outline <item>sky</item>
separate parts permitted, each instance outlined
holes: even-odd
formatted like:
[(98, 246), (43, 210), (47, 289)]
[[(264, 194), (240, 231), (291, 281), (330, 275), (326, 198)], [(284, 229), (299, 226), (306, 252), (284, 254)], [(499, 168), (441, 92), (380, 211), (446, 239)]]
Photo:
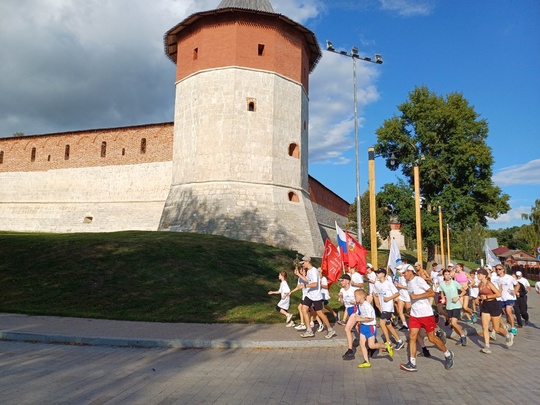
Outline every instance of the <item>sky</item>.
[[(361, 56), (383, 55), (384, 65), (357, 62), (360, 175), (361, 194), (368, 189), (367, 149), (376, 143), (375, 131), (388, 119), (398, 114), (397, 106), (407, 101), (410, 92), (422, 84), (441, 97), (459, 91), (489, 125), (488, 143), (494, 156), (493, 180), (510, 198), (511, 211), (487, 222), (492, 230), (529, 223), (521, 219), (540, 197), (540, 127), (537, 123), (540, 106), (540, 2), (536, 0), (270, 0), (276, 13), (283, 14), (314, 32), (324, 54), (310, 78), (309, 173), (347, 201), (354, 202), (356, 193), (353, 72), (352, 59), (325, 51), (327, 40), (331, 40), (336, 49), (347, 51), (357, 45)], [(1, 0), (0, 5), (0, 51), (3, 56), (0, 65), (0, 137), (9, 137), (18, 132), (29, 135), (166, 122), (173, 121), (175, 66), (164, 54), (163, 39), (164, 33), (193, 13), (216, 8), (221, 0)], [(375, 159), (377, 189), (386, 183), (396, 182), (401, 173), (389, 171), (381, 159)]]

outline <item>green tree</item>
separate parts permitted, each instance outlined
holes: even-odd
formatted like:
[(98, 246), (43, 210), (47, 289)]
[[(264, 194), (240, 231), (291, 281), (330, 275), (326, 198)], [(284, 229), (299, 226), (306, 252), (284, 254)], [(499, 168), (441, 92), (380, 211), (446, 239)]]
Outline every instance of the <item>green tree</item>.
[(530, 251), (532, 248), (526, 241), (523, 237), (522, 233), (522, 228), (528, 225), (522, 225), (521, 227), (515, 226), (508, 228), (504, 228), (496, 230), (489, 230), (489, 237), (496, 238), (499, 245), (508, 247), (510, 249), (517, 250)]
[(520, 230), (517, 236), (523, 238), (526, 242), (530, 249), (530, 251), (534, 251), (536, 247), (540, 246), (540, 199), (535, 199), (535, 205), (531, 207), (531, 211), (530, 214), (522, 214), (522, 219), (529, 220), (531, 224), (524, 225)]
[[(371, 236), (370, 232), (371, 226), (371, 221), (369, 209), (370, 208), (369, 195), (369, 191), (367, 191), (362, 194), (360, 199), (361, 211), (362, 233), (362, 245), (369, 250), (371, 249)], [(383, 209), (377, 204), (376, 212), (377, 222), (377, 228), (379, 235), (386, 235), (389, 231), (389, 223)], [(357, 229), (357, 222), (356, 199), (350, 206), (348, 217), (348, 221), (345, 227), (348, 230), (356, 233)], [(381, 242), (381, 238), (378, 235), (378, 246)], [(376, 200), (380, 199), (377, 195)]]
[(489, 232), (485, 227), (480, 224), (476, 224), (472, 227), (464, 230), (453, 232), (454, 243), (452, 243), (452, 249), (451, 253), (453, 257), (458, 257), (465, 260), (480, 263), (479, 259), (485, 256), (483, 250), (485, 238), (488, 237)]
[(16, 132), (12, 134), (12, 137), (22, 137), (26, 135), (22, 132)]
[[(510, 209), (508, 202), (509, 196), (502, 193), (500, 188), (494, 185), (491, 178), (493, 159), (490, 148), (486, 143), (488, 132), (487, 122), (478, 115), (460, 93), (452, 93), (445, 97), (439, 96), (422, 86), (409, 93), (409, 100), (397, 107), (400, 113), (384, 121), (383, 125), (376, 131), (378, 138), (375, 151), (387, 159), (394, 153), (398, 160), (398, 165), (386, 165), (391, 171), (400, 168), (409, 185), (413, 184), (413, 166), (418, 165), (420, 173), (420, 193), (423, 201), (422, 220), (423, 242), (428, 251), (428, 259), (433, 259), (434, 247), (438, 242), (438, 206), (442, 207), (444, 224), (449, 223), (454, 230), (472, 229), (477, 223), (485, 227), (488, 223), (486, 217), (496, 218)], [(410, 221), (415, 219), (399, 217), (405, 234), (415, 236), (410, 231)], [(408, 204), (414, 205), (414, 200), (407, 198)]]

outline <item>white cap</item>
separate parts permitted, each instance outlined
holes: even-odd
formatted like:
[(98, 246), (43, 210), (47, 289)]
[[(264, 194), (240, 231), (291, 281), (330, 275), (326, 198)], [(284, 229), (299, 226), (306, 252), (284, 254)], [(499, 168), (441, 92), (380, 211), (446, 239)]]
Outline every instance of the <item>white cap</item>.
[(517, 278), (518, 277), (522, 276), (522, 272), (521, 271), (517, 271), (516, 274)]
[(405, 272), (409, 270), (414, 272), (415, 274), (416, 272), (416, 271), (412, 265), (408, 264), (399, 270), (400, 274), (404, 274)]
[(449, 262), (448, 265), (448, 267), (452, 266), (450, 267), (455, 267), (453, 262)]
[(371, 263), (367, 263), (366, 265), (368, 268), (372, 268), (373, 270), (373, 265)]

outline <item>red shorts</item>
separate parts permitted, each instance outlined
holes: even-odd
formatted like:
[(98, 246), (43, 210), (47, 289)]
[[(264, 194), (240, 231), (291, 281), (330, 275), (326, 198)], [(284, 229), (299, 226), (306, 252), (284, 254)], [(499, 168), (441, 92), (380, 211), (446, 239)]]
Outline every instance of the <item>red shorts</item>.
[(429, 316), (417, 318), (417, 317), (410, 316), (408, 324), (409, 329), (418, 329), (423, 328), (425, 329), (427, 333), (433, 332), (436, 328), (436, 325), (433, 314)]

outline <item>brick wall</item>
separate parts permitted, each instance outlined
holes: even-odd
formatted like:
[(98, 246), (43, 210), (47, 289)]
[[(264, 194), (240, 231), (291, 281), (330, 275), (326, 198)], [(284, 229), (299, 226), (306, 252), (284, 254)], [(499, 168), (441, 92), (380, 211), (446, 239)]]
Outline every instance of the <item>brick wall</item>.
[(61, 169), (134, 164), (172, 161), (173, 122), (127, 127), (78, 131), (54, 134), (28, 136), (13, 138), (0, 138), (0, 172), (31, 172)]

